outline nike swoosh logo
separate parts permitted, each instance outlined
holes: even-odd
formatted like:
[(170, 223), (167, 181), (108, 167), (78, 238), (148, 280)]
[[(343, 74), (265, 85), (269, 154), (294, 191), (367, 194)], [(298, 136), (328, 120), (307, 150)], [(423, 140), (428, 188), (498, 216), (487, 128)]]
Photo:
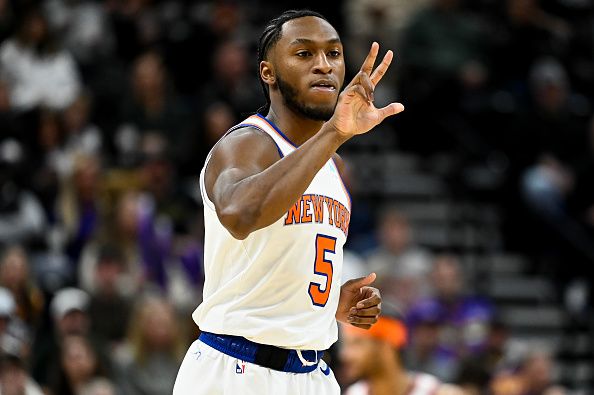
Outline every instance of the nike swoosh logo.
[(324, 372), (324, 375), (328, 376), (330, 373), (330, 368), (327, 364), (326, 367), (326, 369), (323, 369), (321, 366), (319, 367), (322, 372), (323, 374)]

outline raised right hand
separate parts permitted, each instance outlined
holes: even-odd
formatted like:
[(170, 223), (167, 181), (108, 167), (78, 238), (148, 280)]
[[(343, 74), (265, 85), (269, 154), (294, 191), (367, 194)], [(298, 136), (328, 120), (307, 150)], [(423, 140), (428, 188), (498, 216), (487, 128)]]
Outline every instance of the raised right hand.
[(404, 110), (404, 106), (400, 103), (392, 103), (382, 108), (376, 108), (373, 103), (373, 93), (376, 86), (385, 74), (393, 58), (393, 52), (389, 50), (378, 67), (372, 70), (379, 51), (379, 44), (374, 42), (360, 70), (339, 96), (338, 102), (332, 117), (328, 122), (343, 138), (349, 138), (355, 135), (366, 133), (389, 116), (396, 115)]

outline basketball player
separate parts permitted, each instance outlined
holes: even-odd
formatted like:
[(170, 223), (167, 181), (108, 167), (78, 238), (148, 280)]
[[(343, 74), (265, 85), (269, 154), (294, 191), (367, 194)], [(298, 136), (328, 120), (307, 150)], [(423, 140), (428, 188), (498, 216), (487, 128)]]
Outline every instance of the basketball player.
[(259, 41), (259, 72), (268, 105), (227, 132), (209, 154), (200, 177), (205, 219), (205, 269), (204, 300), (192, 315), (202, 333), (190, 348), (180, 368), (173, 395), (260, 394), (338, 394), (340, 390), (332, 372), (321, 359), (323, 352), (337, 340), (337, 320), (369, 329), (379, 317), (381, 300), (378, 290), (368, 286), (375, 280), (375, 274), (347, 282), (341, 287), (342, 248), (346, 240), (352, 204), (340, 176), (336, 149), (352, 137), (369, 131), (387, 117), (401, 112), (404, 107), (396, 102), (379, 109), (373, 105), (373, 90), (389, 67), (393, 55), (389, 50), (379, 65), (373, 69), (380, 46), (374, 42), (360, 71), (341, 93), (345, 70), (342, 44), (336, 30), (320, 15), (310, 11), (288, 11), (269, 23)]
[(346, 390), (345, 395), (464, 395), (462, 389), (456, 386), (441, 383), (436, 377), (428, 374), (407, 372), (402, 363), (401, 352), (406, 343), (407, 335), (405, 325), (398, 319), (382, 315), (374, 326), (368, 330), (364, 330), (351, 326), (341, 326), (342, 340), (340, 355), (345, 371), (346, 379), (351, 380), (358, 380)]

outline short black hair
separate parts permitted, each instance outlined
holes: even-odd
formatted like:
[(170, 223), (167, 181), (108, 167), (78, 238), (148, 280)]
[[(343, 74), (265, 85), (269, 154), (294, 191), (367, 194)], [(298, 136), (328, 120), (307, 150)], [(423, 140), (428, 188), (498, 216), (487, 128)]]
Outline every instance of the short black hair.
[[(307, 9), (303, 9), (301, 10), (289, 10), (284, 12), (279, 16), (269, 21), (260, 37), (258, 44), (258, 70), (261, 62), (266, 58), (271, 47), (279, 41), (281, 37), (282, 29), (283, 25), (287, 22), (294, 19), (310, 16), (317, 17), (326, 21), (328, 20), (320, 13)], [(267, 113), (270, 107), (270, 101), (269, 88), (259, 76), (260, 81), (264, 95), (266, 99), (267, 103), (258, 110), (259, 113)]]

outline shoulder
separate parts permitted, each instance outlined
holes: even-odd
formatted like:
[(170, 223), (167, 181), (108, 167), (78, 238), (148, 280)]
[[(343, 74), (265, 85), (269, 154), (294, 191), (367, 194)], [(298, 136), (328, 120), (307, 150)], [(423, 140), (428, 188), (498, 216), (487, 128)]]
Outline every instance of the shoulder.
[(213, 159), (220, 156), (227, 157), (246, 157), (263, 156), (278, 160), (280, 157), (276, 144), (271, 136), (259, 128), (251, 126), (247, 126), (234, 129), (232, 129), (223, 136), (214, 146), (212, 152)]
[(238, 177), (243, 178), (262, 171), (281, 159), (281, 155), (276, 144), (271, 136), (262, 130), (251, 126), (247, 126), (230, 130), (216, 143), (211, 152), (205, 172), (205, 180), (207, 187), (215, 182), (221, 174), (234, 174), (233, 179)]

